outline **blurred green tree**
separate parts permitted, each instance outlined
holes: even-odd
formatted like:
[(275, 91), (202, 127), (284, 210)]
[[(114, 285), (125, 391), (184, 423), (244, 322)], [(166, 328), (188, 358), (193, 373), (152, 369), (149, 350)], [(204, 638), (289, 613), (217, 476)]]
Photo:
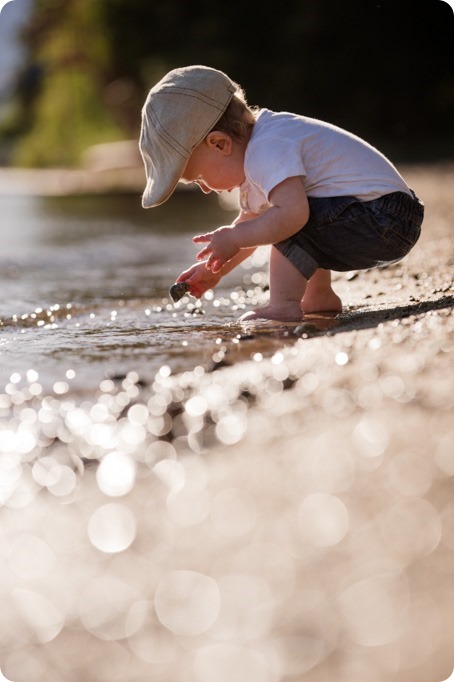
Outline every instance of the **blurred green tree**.
[(32, 19), (24, 37), (30, 46), (34, 69), (38, 68), (41, 75), (38, 84), (34, 81), (32, 97), (28, 89), (24, 96), (30, 107), (28, 119), (29, 129), (19, 142), (15, 152), (15, 162), (22, 165), (45, 166), (73, 164), (87, 146), (99, 142), (121, 139), (125, 134), (102, 98), (102, 90), (109, 75), (112, 58), (110, 41), (103, 28), (102, 4), (91, 0), (66, 0), (60, 3), (50, 0), (37, 0)]
[(200, 62), (223, 70), (245, 87), (250, 103), (272, 108), (292, 110), (334, 122), (368, 139), (398, 160), (454, 157), (454, 15), (448, 4), (440, 0), (289, 0), (269, 9), (248, 3), (230, 7), (207, 0), (167, 0), (158, 3), (147, 0), (36, 0), (36, 6), (25, 39), (30, 51), (30, 67), (41, 69), (39, 78), (21, 88), (22, 113), (18, 118), (22, 130), (28, 130), (17, 146), (16, 162), (40, 165), (74, 163), (83, 148), (93, 143), (139, 136), (140, 110), (149, 88), (171, 68)]

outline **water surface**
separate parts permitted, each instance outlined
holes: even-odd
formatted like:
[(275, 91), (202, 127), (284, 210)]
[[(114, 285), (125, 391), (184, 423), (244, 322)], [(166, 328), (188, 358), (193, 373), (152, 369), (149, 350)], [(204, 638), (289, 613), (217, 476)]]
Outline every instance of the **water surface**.
[(133, 369), (146, 381), (165, 363), (174, 372), (193, 368), (195, 363), (209, 359), (223, 335), (235, 334), (230, 328), (244, 308), (244, 299), (239, 288), (251, 282), (251, 270), (239, 269), (225, 278), (211, 299), (199, 302), (189, 296), (176, 306), (169, 300), (168, 289), (181, 271), (193, 263), (198, 249), (192, 242), (192, 235), (230, 223), (235, 213), (222, 208), (216, 196), (205, 197), (196, 192), (180, 192), (163, 206), (147, 211), (141, 208), (139, 197), (126, 195), (112, 196), (58, 197), (0, 196), (1, 226), (0, 284), (2, 294), (0, 304), (0, 386), (11, 380), (25, 380), (28, 372), (38, 373), (41, 385), (48, 387), (68, 375), (73, 389), (93, 389), (107, 376), (122, 375)]

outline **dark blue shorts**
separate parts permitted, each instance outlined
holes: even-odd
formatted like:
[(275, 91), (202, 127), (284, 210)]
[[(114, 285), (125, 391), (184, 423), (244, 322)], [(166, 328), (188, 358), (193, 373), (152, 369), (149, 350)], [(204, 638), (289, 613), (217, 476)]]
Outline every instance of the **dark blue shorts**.
[(345, 271), (383, 266), (400, 260), (410, 251), (419, 238), (424, 214), (424, 205), (413, 192), (411, 196), (403, 192), (394, 192), (364, 203), (353, 196), (318, 198), (309, 197), (310, 215), (309, 220), (303, 228), (289, 238), (273, 245), (308, 279), (320, 268), (338, 271)]

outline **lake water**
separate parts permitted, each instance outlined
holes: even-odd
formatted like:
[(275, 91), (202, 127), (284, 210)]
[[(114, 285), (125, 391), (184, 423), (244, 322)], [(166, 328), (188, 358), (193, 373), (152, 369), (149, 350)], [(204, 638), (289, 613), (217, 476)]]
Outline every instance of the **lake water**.
[[(223, 334), (234, 336), (238, 331), (230, 328), (245, 307), (246, 299), (261, 291), (259, 285), (264, 276), (252, 269), (239, 268), (223, 280), (211, 299), (200, 302), (188, 296), (175, 306), (168, 297), (168, 289), (181, 271), (193, 263), (198, 249), (192, 242), (193, 235), (230, 222), (236, 213), (222, 207), (217, 196), (206, 197), (197, 192), (181, 191), (163, 206), (147, 211), (141, 208), (139, 197), (127, 195), (70, 197), (0, 196), (1, 223), (0, 286), (0, 387), (13, 379), (17, 382), (39, 376), (40, 384), (48, 390), (57, 382), (66, 381), (74, 391), (92, 390), (106, 377), (137, 371), (144, 380), (149, 380), (164, 363), (176, 372), (194, 368), (194, 364), (209, 360)], [(265, 265), (263, 251), (249, 267)]]
[[(453, 529), (452, 398), (448, 354), (453, 336), (449, 305), (453, 175), (441, 171), (427, 176), (428, 220), (422, 242), (406, 262), (378, 273), (341, 273), (335, 284), (348, 309), (336, 329), (354, 333), (296, 334), (295, 326), (268, 323), (247, 329), (235, 323), (241, 312), (266, 298), (266, 249), (257, 252), (251, 268), (238, 268), (202, 303), (190, 297), (175, 306), (168, 299), (168, 287), (196, 255), (191, 235), (232, 220), (215, 197), (182, 191), (157, 210), (144, 211), (135, 196), (48, 199), (0, 196), (0, 382), (0, 475), (0, 680), (15, 682), (93, 681), (276, 682), (283, 680), (364, 680), (414, 682), (446, 679), (452, 667), (452, 587)], [(322, 325), (315, 315), (307, 324)]]

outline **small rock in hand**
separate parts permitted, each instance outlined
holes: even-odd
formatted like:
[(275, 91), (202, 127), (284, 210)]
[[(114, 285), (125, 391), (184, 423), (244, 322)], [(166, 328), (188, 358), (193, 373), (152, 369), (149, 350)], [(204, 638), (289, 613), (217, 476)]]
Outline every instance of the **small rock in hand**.
[(172, 299), (176, 303), (189, 291), (190, 287), (186, 282), (178, 282), (170, 286), (169, 293)]

